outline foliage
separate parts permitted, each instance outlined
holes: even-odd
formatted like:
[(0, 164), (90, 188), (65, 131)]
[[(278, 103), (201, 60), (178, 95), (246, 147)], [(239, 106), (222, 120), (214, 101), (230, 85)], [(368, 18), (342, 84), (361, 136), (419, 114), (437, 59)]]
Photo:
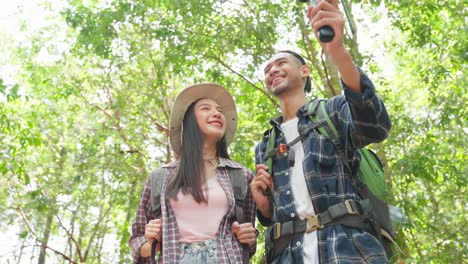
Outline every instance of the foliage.
[[(340, 92), (338, 73), (321, 51), (305, 21), (305, 5), (288, 1), (138, 1), (134, 0), (94, 1), (69, 0), (64, 9), (57, 11), (52, 6), (44, 5), (51, 18), (49, 24), (28, 37), (26, 42), (18, 41), (11, 52), (12, 61), (20, 70), (13, 85), (0, 79), (0, 211), (1, 227), (19, 224), (18, 245), (8, 260), (49, 262), (130, 263), (128, 238), (142, 186), (150, 170), (174, 159), (168, 141), (168, 124), (173, 98), (184, 86), (199, 82), (216, 82), (226, 86), (235, 97), (239, 115), (239, 127), (236, 138), (230, 149), (233, 158), (254, 170), (253, 148), (269, 125), (267, 120), (278, 114), (278, 103), (264, 90), (260, 70), (263, 62), (277, 50), (286, 48), (302, 52), (312, 67), (313, 96), (333, 96)], [(343, 1), (350, 11), (353, 25), (358, 30), (380, 25), (382, 16), (391, 23), (373, 39), (385, 53), (387, 60), (385, 64), (369, 53), (360, 51), (358, 33), (347, 32), (346, 42), (358, 65), (368, 70), (392, 117), (393, 129), (389, 139), (377, 147), (387, 163), (394, 203), (403, 208), (409, 222), (399, 227), (398, 241), (405, 251), (397, 261), (429, 263), (461, 263), (467, 256), (463, 246), (468, 233), (464, 226), (466, 186), (467, 101), (465, 72), (466, 50), (465, 12), (461, 1), (430, 1)], [(264, 247), (261, 235), (253, 263), (259, 263)], [(361, 11), (373, 15), (371, 25), (364, 25)]]
[(388, 93), (391, 104), (387, 104), (393, 114), (394, 126), (392, 134), (387, 143), (388, 149), (387, 153), (393, 176), (393, 191), (395, 198), (405, 211), (408, 218), (408, 224), (401, 228), (406, 239), (407, 257), (411, 262), (436, 263), (462, 263), (467, 256), (463, 245), (468, 231), (464, 226), (466, 207), (463, 201), (466, 195), (467, 155), (466, 151), (467, 121), (465, 63), (466, 32), (464, 23), (460, 19), (465, 13), (462, 1), (417, 1), (421, 8), (415, 8), (412, 1), (388, 2), (388, 12), (397, 34), (387, 44), (394, 57), (397, 74), (392, 81), (394, 86), (400, 88)]

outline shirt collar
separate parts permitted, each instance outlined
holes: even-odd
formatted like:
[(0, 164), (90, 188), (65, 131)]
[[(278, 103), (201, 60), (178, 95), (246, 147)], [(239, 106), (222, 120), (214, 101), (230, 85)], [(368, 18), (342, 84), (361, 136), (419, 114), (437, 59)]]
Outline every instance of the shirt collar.
[(238, 168), (242, 168), (242, 166), (236, 162), (233, 161), (229, 159), (223, 158), (220, 157), (219, 159), (220, 161), (220, 165), (219, 163), (218, 167), (223, 167)]
[[(224, 167), (237, 168), (241, 168), (243, 167), (239, 164), (229, 159), (224, 158), (220, 157), (219, 159), (220, 163), (219, 163), (218, 167)], [(180, 161), (178, 160), (177, 160), (170, 163), (162, 165), (163, 168), (175, 168), (179, 166)]]
[[(281, 115), (274, 118), (270, 119), (270, 124), (272, 127), (276, 127), (279, 128), (283, 121), (283, 116)], [(308, 110), (308, 106), (309, 102), (306, 103), (306, 104), (300, 107), (296, 113), (296, 115), (299, 119), (306, 115)]]

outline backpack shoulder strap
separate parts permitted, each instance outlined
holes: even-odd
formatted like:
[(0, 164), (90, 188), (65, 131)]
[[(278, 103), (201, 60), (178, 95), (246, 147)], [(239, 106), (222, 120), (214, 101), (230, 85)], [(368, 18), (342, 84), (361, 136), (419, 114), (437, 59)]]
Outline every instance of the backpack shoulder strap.
[(159, 168), (155, 170), (150, 174), (151, 188), (151, 202), (154, 213), (156, 218), (160, 217), (161, 213), (161, 208), (160, 199), (162, 187), (166, 174), (166, 170), (162, 168)]
[(326, 100), (320, 99), (316, 99), (312, 102), (308, 104), (308, 113), (311, 118), (313, 122), (324, 122), (324, 126), (320, 126), (318, 129), (320, 133), (329, 139), (330, 141), (339, 140), (339, 135), (331, 119), (326, 111), (325, 106)]
[(244, 180), (244, 171), (240, 168), (229, 168), (229, 166), (227, 170), (230, 180), (234, 193), (236, 201), (239, 200), (243, 200), (246, 198), (248, 189), (247, 185)]
[(268, 139), (267, 141), (267, 145), (265, 153), (265, 155), (269, 156), (269, 157), (266, 158), (266, 164), (268, 168), (268, 172), (271, 176), (272, 174), (272, 165), (273, 157), (270, 156), (269, 155), (274, 149), (275, 148), (276, 132), (275, 128), (271, 128), (269, 131)]
[(318, 127), (319, 132), (335, 145), (336, 150), (340, 157), (344, 165), (352, 176), (352, 171), (350, 166), (346, 158), (345, 149), (341, 143), (339, 135), (337, 130), (331, 119), (328, 114), (325, 107), (326, 100), (320, 99), (316, 99), (312, 102), (308, 104), (308, 113), (313, 122), (322, 123), (325, 125)]
[[(244, 216), (243, 208), (244, 202), (247, 196), (248, 188), (247, 184), (244, 180), (244, 173), (243, 169), (239, 168), (229, 168), (228, 166), (227, 170), (235, 198), (235, 213), (236, 219), (240, 224), (245, 223), (249, 220)], [(242, 255), (243, 263), (249, 263), (249, 254), (250, 252), (248, 244), (242, 244)]]
[[(151, 172), (150, 176), (151, 190), (151, 202), (155, 218), (160, 218), (161, 216), (161, 205), (160, 200), (162, 187), (164, 180), (166, 176), (166, 170), (162, 168), (158, 168)], [(151, 262), (152, 264), (156, 264), (156, 249), (157, 243), (156, 241), (152, 244), (151, 249)]]

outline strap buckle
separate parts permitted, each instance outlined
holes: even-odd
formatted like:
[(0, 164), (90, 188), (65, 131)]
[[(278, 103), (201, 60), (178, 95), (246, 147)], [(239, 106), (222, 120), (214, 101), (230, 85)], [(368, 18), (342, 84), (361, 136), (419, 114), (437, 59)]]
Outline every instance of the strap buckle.
[(279, 238), (280, 238), (281, 234), (281, 223), (275, 223), (273, 226), (273, 237), (275, 240)]
[(307, 218), (307, 226), (306, 233), (310, 233), (318, 229), (321, 229), (325, 226), (321, 225), (320, 226), (319, 216), (317, 215), (310, 217)]
[(266, 154), (265, 159), (266, 160), (276, 155), (278, 156), (281, 155), (287, 155), (285, 154), (289, 151), (290, 147), (289, 145), (282, 143), (279, 146), (273, 149)]
[(354, 201), (349, 199), (350, 200), (345, 200), (344, 203), (348, 214), (351, 215), (358, 215), (360, 214), (358, 210), (354, 210), (351, 202)]
[(278, 147), (278, 151), (279, 153), (277, 154), (282, 154), (288, 152), (289, 150), (289, 146), (286, 144), (281, 143)]

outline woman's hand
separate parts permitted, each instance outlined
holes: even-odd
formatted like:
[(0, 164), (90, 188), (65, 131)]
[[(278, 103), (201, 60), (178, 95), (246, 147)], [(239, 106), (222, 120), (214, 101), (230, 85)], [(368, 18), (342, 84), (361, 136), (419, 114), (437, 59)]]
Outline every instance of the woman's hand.
[(155, 220), (150, 220), (149, 223), (146, 224), (145, 229), (145, 237), (147, 241), (150, 245), (152, 244), (154, 240), (161, 241), (161, 219), (153, 219)]
[(240, 243), (244, 244), (248, 244), (250, 246), (254, 245), (256, 241), (257, 236), (256, 234), (256, 230), (253, 226), (252, 223), (248, 223), (240, 224), (237, 221), (232, 224), (232, 231), (234, 235), (238, 239)]
[[(155, 220), (150, 220), (145, 226), (145, 231), (144, 235), (147, 241), (141, 247), (139, 252), (141, 257), (147, 258), (146, 257), (151, 257), (151, 247), (154, 241), (161, 241), (161, 219), (153, 219)], [(159, 243), (158, 242), (156, 249), (157, 252), (159, 252), (161, 248), (161, 244)]]

